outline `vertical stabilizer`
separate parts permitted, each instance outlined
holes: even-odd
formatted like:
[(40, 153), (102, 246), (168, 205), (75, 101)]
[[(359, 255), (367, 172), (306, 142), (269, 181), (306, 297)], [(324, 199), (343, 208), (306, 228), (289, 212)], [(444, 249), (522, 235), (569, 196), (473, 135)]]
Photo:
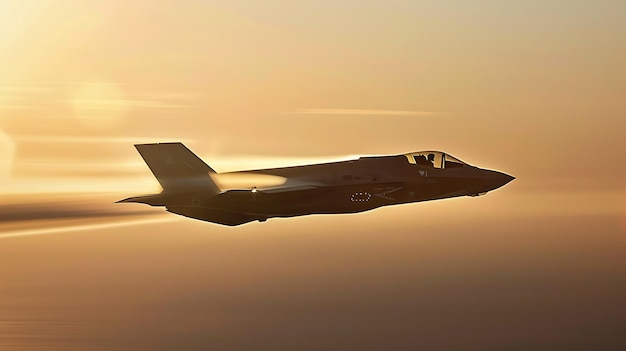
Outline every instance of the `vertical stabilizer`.
[(134, 145), (148, 166), (163, 188), (164, 193), (205, 192), (213, 194), (220, 193), (219, 189), (209, 175), (216, 172), (180, 142), (170, 143), (140, 144)]

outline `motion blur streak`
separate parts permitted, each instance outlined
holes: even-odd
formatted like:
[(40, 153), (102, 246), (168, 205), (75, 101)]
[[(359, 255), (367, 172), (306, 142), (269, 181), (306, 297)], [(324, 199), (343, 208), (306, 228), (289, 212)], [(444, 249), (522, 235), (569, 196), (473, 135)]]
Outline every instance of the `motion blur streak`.
[(64, 225), (59, 227), (25, 230), (15, 230), (4, 233), (0, 233), (0, 239), (30, 236), (75, 232), (80, 232), (98, 229), (109, 229), (127, 226), (130, 226), (146, 224), (172, 222), (178, 220), (177, 218), (161, 218), (157, 219), (152, 218), (148, 219), (124, 220), (118, 222), (110, 222), (116, 219), (110, 219), (108, 223), (88, 224), (69, 225), (69, 226)]

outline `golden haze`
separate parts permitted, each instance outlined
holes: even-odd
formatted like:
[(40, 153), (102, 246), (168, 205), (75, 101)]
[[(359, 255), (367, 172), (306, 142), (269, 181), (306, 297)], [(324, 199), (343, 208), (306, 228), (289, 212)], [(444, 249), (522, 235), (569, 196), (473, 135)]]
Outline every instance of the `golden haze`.
[[(624, 324), (624, 234), (626, 227), (625, 99), (626, 85), (624, 1), (526, 1), (522, 2), (400, 1), (144, 1), (4, 0), (0, 2), (0, 272), (0, 335), (11, 336), (1, 347), (95, 346), (89, 340), (103, 340), (101, 345), (156, 348), (176, 344), (178, 349), (223, 348), (264, 344), (302, 349), (296, 340), (284, 337), (283, 328), (322, 349), (384, 349), (376, 334), (400, 348), (406, 344), (499, 347), (519, 341), (538, 349), (580, 344), (575, 336), (585, 334), (595, 347), (620, 336), (612, 331)], [(440, 149), (476, 166), (504, 171), (518, 179), (485, 197), (455, 199), (381, 209), (357, 215), (304, 217), (228, 228), (178, 218), (159, 209), (111, 202), (128, 196), (159, 191), (159, 186), (131, 144), (182, 140), (218, 172), (344, 159), (350, 155), (394, 154), (422, 150)]]

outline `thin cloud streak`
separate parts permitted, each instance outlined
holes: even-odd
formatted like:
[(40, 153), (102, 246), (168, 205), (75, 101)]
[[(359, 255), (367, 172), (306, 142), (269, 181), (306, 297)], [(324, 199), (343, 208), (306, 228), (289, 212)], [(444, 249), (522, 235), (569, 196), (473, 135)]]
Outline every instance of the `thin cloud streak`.
[(108, 110), (125, 110), (129, 108), (136, 108), (157, 109), (161, 108), (168, 109), (185, 109), (192, 108), (194, 105), (174, 104), (165, 103), (160, 101), (148, 100), (124, 99), (125, 98), (111, 99), (102, 98), (98, 99), (72, 99), (67, 102), (72, 105), (79, 104), (90, 106), (95, 109)]
[(8, 104), (1, 104), (0, 102), (0, 109), (7, 110), (33, 110), (37, 109), (37, 107), (29, 105)]
[(364, 109), (303, 109), (292, 112), (292, 114), (311, 115), (337, 115), (360, 116), (430, 116), (441, 115), (441, 112), (429, 111), (392, 110)]
[[(48, 105), (62, 102), (73, 106), (80, 105), (99, 110), (156, 109), (174, 110), (179, 109), (188, 109), (196, 107), (188, 101), (196, 95), (190, 93), (170, 92), (160, 92), (136, 94), (132, 94), (120, 91), (115, 84), (103, 83), (106, 90), (98, 90), (92, 91), (88, 90), (92, 83), (85, 82), (81, 83), (66, 83), (63, 87), (53, 88), (49, 85), (0, 85), (0, 109), (10, 110), (43, 108)], [(80, 92), (84, 93), (87, 88), (88, 96), (81, 96)], [(68, 99), (67, 96), (78, 95)]]
[(98, 161), (90, 162), (83, 161), (79, 162), (69, 161), (61, 161), (46, 159), (26, 159), (20, 161), (18, 165), (19, 169), (36, 170), (59, 170), (76, 171), (81, 170), (104, 171), (122, 170), (127, 171), (143, 171), (146, 169), (146, 165), (140, 160), (131, 160), (115, 162)]
[(19, 93), (36, 93), (47, 92), (51, 90), (48, 88), (41, 87), (37, 86), (21, 85), (7, 85), (3, 86), (0, 86), (0, 92)]
[(4, 239), (11, 238), (55, 234), (73, 232), (90, 230), (107, 229), (129, 226), (171, 222), (180, 220), (180, 218), (173, 217), (171, 218), (149, 219), (134, 220), (111, 223), (90, 224), (70, 226), (64, 226), (52, 228), (21, 230), (10, 231), (5, 234), (0, 234), (0, 239)]
[(150, 171), (146, 168), (145, 176), (139, 177), (130, 177), (126, 176), (114, 177), (83, 177), (33, 178), (21, 178), (2, 183), (0, 185), (0, 192), (4, 195), (10, 195), (39, 194), (43, 195), (63, 193), (74, 194), (103, 194), (148, 193), (157, 192), (161, 190), (155, 178), (150, 176)]
[(17, 142), (51, 143), (128, 143), (133, 144), (144, 143), (175, 142), (194, 142), (190, 139), (172, 138), (158, 137), (151, 138), (141, 137), (97, 137), (55, 136), (33, 135), (17, 135), (12, 137), (13, 140)]
[(118, 196), (112, 195), (100, 195), (92, 194), (88, 195), (82, 194), (58, 193), (54, 194), (36, 194), (6, 195), (2, 197), (0, 205), (0, 224), (8, 224), (35, 220), (74, 219), (89, 219), (111, 217), (124, 217), (142, 215), (155, 215), (163, 212), (148, 208), (134, 208), (129, 206), (123, 207), (113, 203)]

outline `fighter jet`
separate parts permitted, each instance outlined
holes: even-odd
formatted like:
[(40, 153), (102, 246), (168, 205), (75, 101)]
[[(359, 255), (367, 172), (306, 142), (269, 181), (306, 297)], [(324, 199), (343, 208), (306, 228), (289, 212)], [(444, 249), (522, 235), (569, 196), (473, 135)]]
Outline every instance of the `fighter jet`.
[(507, 174), (472, 166), (446, 153), (439, 151), (424, 151), (388, 156), (366, 156), (346, 161), (225, 173), (218, 173), (204, 162), (180, 142), (171, 143), (139, 144), (135, 146), (163, 189), (161, 193), (124, 199), (117, 202), (143, 203), (153, 206), (163, 206), (169, 212), (187, 217), (229, 226), (235, 226), (254, 221), (262, 222), (275, 217), (291, 217), (314, 214), (334, 214), (363, 212), (384, 206), (464, 196), (478, 196), (501, 187), (515, 178)]

